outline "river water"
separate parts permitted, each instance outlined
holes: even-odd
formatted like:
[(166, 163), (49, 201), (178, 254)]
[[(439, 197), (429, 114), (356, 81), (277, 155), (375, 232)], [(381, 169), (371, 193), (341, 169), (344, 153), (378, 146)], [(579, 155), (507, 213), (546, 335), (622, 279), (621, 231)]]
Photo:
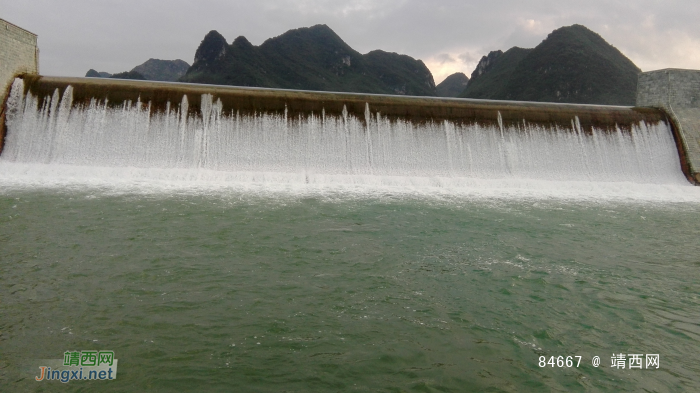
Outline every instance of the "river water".
[[(5, 190), (0, 198), (0, 232), (3, 254), (0, 270), (2, 373), (6, 391), (81, 391), (86, 388), (107, 391), (554, 391), (693, 391), (700, 388), (697, 347), (700, 343), (697, 224), (700, 220), (699, 205), (686, 203), (574, 202), (551, 200), (488, 200), (382, 194), (373, 196), (321, 195), (258, 195), (248, 192), (220, 194), (134, 194), (80, 190)], [(39, 370), (26, 363), (32, 359), (61, 358), (66, 350), (112, 349), (121, 363), (116, 381), (34, 382)], [(612, 354), (660, 354), (660, 369), (623, 370), (610, 367)], [(538, 367), (539, 356), (583, 356), (579, 368)], [(603, 359), (599, 368), (591, 366), (593, 355)]]

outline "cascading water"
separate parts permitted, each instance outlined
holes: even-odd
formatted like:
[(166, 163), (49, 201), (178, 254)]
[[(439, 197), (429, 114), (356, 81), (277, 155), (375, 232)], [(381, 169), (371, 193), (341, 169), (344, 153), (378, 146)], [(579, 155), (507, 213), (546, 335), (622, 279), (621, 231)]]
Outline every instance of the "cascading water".
[(497, 125), (460, 124), (448, 121), (419, 124), (406, 121), (391, 121), (366, 107), (364, 120), (343, 112), (342, 116), (327, 116), (323, 112), (296, 117), (280, 114), (241, 115), (235, 112), (224, 113), (221, 101), (209, 94), (201, 95), (200, 114), (188, 114), (187, 95), (178, 103), (168, 103), (165, 112), (155, 112), (149, 103), (127, 102), (119, 109), (93, 99), (88, 105), (74, 105), (70, 85), (60, 97), (58, 90), (42, 102), (30, 93), (25, 96), (22, 79), (16, 79), (7, 102), (7, 138), (0, 161), (19, 169), (4, 168), (4, 172), (27, 171), (27, 165), (61, 168), (61, 172), (72, 171), (65, 168), (122, 168), (121, 177), (134, 174), (186, 181), (206, 177), (224, 180), (263, 182), (413, 185), (468, 186), (478, 179), (497, 180), (508, 182), (528, 180), (541, 181), (621, 182), (686, 185), (671, 132), (666, 123), (632, 125), (631, 131), (582, 130), (576, 117), (567, 127), (528, 125), (525, 119), (521, 125), (504, 125), (499, 115)]

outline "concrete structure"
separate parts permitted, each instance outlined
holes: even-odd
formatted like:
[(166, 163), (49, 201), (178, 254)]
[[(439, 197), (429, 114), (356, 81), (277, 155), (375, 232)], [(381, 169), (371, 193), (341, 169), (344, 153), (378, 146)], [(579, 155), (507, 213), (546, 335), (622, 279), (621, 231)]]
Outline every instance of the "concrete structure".
[(525, 122), (530, 125), (540, 125), (546, 127), (557, 125), (562, 131), (578, 129), (583, 132), (590, 132), (593, 127), (605, 131), (615, 132), (618, 128), (626, 132), (630, 130), (630, 126), (641, 121), (652, 123), (666, 120), (665, 112), (654, 108), (637, 108), (618, 106), (547, 103), (385, 95), (358, 93), (342, 93), (195, 84), (98, 78), (52, 77), (29, 75), (24, 78), (25, 88), (41, 100), (57, 91), (62, 95), (68, 86), (72, 87), (72, 105), (89, 105), (92, 99), (101, 101), (108, 100), (110, 106), (121, 108), (125, 102), (135, 102), (139, 100), (153, 112), (165, 111), (169, 104), (178, 106), (186, 94), (189, 113), (200, 113), (200, 101), (203, 94), (210, 94), (221, 101), (224, 113), (254, 114), (259, 113), (286, 113), (289, 118), (305, 117), (313, 113), (340, 116), (352, 115), (361, 119), (380, 114), (384, 118), (422, 123), (447, 120), (457, 123), (520, 127)]
[(675, 137), (679, 147), (679, 153), (683, 170), (691, 182), (700, 185), (700, 71), (696, 70), (672, 69), (665, 69), (656, 71), (646, 72), (639, 75), (636, 103), (637, 107), (654, 107), (662, 109), (668, 114), (674, 126)]
[(15, 75), (24, 74), (38, 74), (39, 70), (39, 51), (37, 45), (37, 35), (23, 29), (0, 18), (0, 149), (1, 149), (5, 131), (4, 118), (5, 120), (5, 99)]
[(24, 73), (35, 74), (39, 74), (39, 51), (37, 45), (37, 35), (12, 24), (0, 18), (0, 53), (2, 53), (2, 58), (0, 62), (0, 101), (3, 101), (8, 88), (12, 80), (15, 75)]

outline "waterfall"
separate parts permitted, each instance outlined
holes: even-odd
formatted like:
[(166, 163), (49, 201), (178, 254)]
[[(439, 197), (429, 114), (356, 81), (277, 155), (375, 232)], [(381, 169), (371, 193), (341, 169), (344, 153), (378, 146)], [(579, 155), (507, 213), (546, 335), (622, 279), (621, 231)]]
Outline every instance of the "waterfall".
[(148, 102), (127, 101), (118, 108), (95, 99), (83, 104), (74, 104), (70, 87), (41, 100), (29, 92), (25, 97), (22, 79), (16, 79), (7, 102), (7, 136), (0, 162), (102, 168), (141, 168), (174, 170), (169, 176), (191, 177), (194, 170), (233, 173), (292, 174), (304, 182), (366, 182), (373, 178), (394, 179), (398, 182), (419, 178), (460, 179), (486, 179), (685, 184), (671, 130), (666, 123), (648, 124), (644, 122), (631, 125), (631, 131), (593, 129), (589, 133), (582, 130), (577, 118), (571, 119), (571, 125), (529, 125), (524, 118), (521, 124), (504, 124), (499, 111), (496, 126), (457, 123), (449, 121), (420, 123), (386, 118), (367, 105), (364, 118), (357, 118), (343, 110), (343, 115), (335, 116), (322, 112), (291, 117), (287, 112), (243, 115), (235, 111), (224, 112), (221, 101), (209, 94), (201, 95), (200, 111), (192, 112), (185, 95), (181, 102), (168, 103), (164, 111), (154, 111)]

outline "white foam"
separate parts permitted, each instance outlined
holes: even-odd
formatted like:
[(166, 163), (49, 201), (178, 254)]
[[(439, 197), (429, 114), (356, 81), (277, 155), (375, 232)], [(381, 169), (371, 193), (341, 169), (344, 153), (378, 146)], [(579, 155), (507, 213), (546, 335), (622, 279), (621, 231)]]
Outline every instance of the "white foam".
[(666, 124), (633, 124), (631, 133), (595, 130), (590, 134), (584, 133), (574, 118), (570, 129), (537, 127), (524, 124), (516, 127), (467, 125), (445, 122), (420, 125), (405, 121), (391, 122), (367, 107), (365, 121), (346, 114), (338, 117), (312, 114), (304, 118), (290, 118), (285, 114), (266, 114), (247, 116), (222, 112), (221, 102), (206, 94), (202, 96), (201, 113), (187, 116), (187, 97), (181, 103), (169, 105), (166, 113), (152, 113), (150, 103), (130, 102), (115, 110), (95, 100), (85, 107), (73, 106), (70, 86), (60, 98), (58, 92), (45, 99), (41, 108), (37, 96), (22, 96), (22, 80), (16, 79), (8, 101), (6, 146), (0, 158), (0, 184), (9, 187), (63, 187), (70, 185), (158, 190), (267, 188), (306, 192), (331, 189), (362, 192), (390, 189), (397, 192), (458, 194), (488, 197), (516, 197), (597, 198), (695, 201), (700, 200), (700, 192), (683, 178), (671, 132)]

